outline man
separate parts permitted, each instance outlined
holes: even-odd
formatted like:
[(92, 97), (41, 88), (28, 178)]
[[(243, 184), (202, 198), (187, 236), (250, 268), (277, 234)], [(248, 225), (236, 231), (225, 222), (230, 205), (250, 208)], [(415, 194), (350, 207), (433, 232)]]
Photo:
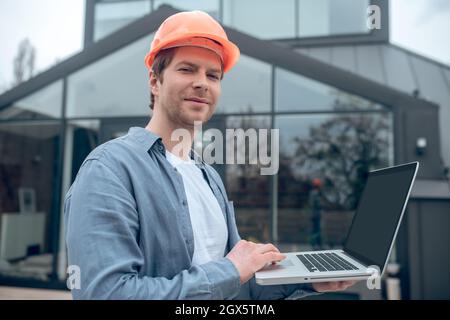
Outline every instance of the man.
[[(271, 244), (258, 244), (241, 240), (237, 231), (233, 209), (219, 175), (209, 166), (195, 158), (195, 154), (190, 152), (194, 135), (194, 121), (207, 122), (213, 114), (220, 94), (222, 74), (231, 69), (239, 58), (239, 49), (229, 41), (222, 27), (206, 13), (195, 11), (175, 14), (167, 19), (158, 29), (145, 62), (150, 71), (150, 85), (153, 115), (146, 128), (131, 128), (127, 135), (99, 146), (87, 157), (65, 199), (66, 239), (69, 265), (78, 266), (80, 271), (80, 288), (71, 290), (75, 299), (223, 299), (241, 298), (262, 299), (298, 298), (321, 291), (345, 289), (350, 283), (342, 283), (307, 285), (259, 286), (254, 282), (253, 274), (267, 264), (281, 260), (285, 257)], [(173, 141), (172, 134), (176, 129), (182, 129), (189, 133), (180, 141)]]

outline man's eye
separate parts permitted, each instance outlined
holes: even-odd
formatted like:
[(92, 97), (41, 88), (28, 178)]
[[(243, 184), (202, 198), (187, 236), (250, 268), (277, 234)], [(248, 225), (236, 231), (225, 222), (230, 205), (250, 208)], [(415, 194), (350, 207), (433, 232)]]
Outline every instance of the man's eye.
[(209, 77), (215, 80), (219, 80), (219, 77), (218, 76), (214, 74), (207, 75), (209, 76)]
[(190, 72), (192, 70), (189, 68), (184, 67), (179, 69), (181, 71), (187, 72)]

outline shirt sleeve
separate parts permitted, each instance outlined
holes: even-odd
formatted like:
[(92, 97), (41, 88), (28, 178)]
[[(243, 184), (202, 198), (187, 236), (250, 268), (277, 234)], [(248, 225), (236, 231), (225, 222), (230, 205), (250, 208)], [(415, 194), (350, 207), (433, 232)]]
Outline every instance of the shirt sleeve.
[(183, 270), (170, 279), (163, 277), (140, 276), (139, 271), (144, 262), (143, 253), (139, 245), (139, 218), (134, 198), (129, 190), (114, 171), (98, 159), (90, 159), (84, 163), (75, 181), (65, 199), (64, 208), (66, 231), (66, 241), (69, 265), (77, 266), (80, 271), (80, 288), (71, 289), (74, 299), (231, 299), (239, 293), (240, 287), (239, 275), (237, 270), (227, 257)]

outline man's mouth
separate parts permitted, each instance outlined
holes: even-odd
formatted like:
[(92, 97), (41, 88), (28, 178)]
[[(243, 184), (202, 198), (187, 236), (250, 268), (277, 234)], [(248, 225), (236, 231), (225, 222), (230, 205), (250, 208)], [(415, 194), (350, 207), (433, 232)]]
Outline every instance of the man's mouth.
[(196, 102), (198, 103), (209, 104), (208, 100), (203, 98), (193, 97), (189, 98), (187, 98), (184, 100), (189, 101)]

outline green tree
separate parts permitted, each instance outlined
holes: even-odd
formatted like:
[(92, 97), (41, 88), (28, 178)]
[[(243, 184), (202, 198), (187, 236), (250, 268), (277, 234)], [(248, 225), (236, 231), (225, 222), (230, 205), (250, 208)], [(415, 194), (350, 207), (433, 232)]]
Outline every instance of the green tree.
[(311, 128), (307, 138), (295, 138), (296, 149), (293, 161), (296, 171), (306, 172), (310, 176), (322, 179), (324, 186), (322, 197), (324, 208), (338, 210), (354, 210), (356, 206), (366, 180), (368, 172), (375, 167), (383, 166), (388, 164), (390, 125), (390, 119), (388, 113), (364, 114), (348, 114), (344, 113), (336, 115), (318, 126)]

